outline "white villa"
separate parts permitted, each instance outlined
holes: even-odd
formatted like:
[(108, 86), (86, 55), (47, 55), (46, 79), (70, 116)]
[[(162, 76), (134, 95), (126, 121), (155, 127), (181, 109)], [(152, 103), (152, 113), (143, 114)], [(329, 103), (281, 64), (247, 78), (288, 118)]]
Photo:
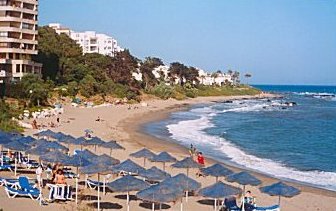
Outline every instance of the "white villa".
[(118, 52), (123, 51), (123, 49), (119, 46), (118, 45), (117, 40), (105, 34), (101, 34), (94, 31), (77, 32), (73, 31), (68, 28), (61, 26), (61, 24), (57, 23), (52, 23), (48, 25), (56, 31), (56, 33), (60, 34), (62, 33), (67, 35), (72, 39), (76, 41), (81, 47), (82, 47), (84, 55), (86, 53), (97, 53), (110, 56), (112, 57)]

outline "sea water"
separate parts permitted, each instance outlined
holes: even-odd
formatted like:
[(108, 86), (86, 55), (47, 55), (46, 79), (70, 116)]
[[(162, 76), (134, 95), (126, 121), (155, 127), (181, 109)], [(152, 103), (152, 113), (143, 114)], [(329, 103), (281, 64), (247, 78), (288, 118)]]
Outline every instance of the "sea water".
[[(219, 161), (266, 174), (287, 181), (294, 181), (322, 188), (336, 191), (336, 87), (330, 86), (255, 86), (262, 90), (282, 94), (283, 99), (239, 100), (210, 104), (196, 105), (186, 111), (172, 113), (169, 118), (159, 122), (150, 123), (144, 126), (145, 131), (150, 134), (169, 141), (173, 141), (188, 147), (192, 144), (206, 155)], [(290, 106), (285, 102), (295, 102), (297, 105)]]

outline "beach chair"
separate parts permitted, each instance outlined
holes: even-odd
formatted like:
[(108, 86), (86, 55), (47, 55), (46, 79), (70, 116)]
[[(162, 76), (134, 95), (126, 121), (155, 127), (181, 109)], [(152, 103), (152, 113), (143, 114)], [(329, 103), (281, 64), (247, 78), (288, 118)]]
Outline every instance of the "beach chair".
[(280, 206), (278, 205), (272, 205), (274, 206), (264, 207), (256, 207), (252, 210), (255, 211), (280, 211)]
[(8, 186), (14, 188), (16, 188), (17, 190), (18, 186), (18, 179), (12, 179), (4, 178), (0, 178), (0, 186)]
[(75, 179), (73, 178), (78, 178), (78, 175), (70, 171), (64, 171), (64, 175), (66, 178)]
[(225, 198), (224, 203), (225, 210), (230, 211), (241, 211), (241, 209), (237, 206), (236, 202), (236, 198), (235, 197), (231, 197), (229, 198)]
[(8, 164), (2, 164), (4, 165), (0, 165), (0, 171), (4, 170), (8, 170), (12, 172), (14, 167), (12, 165)]
[(31, 192), (35, 192), (40, 190), (34, 186), (35, 185), (30, 183), (28, 178), (24, 176), (22, 176), (18, 178), (18, 184), (19, 188), (23, 189), (22, 190), (30, 191)]
[(86, 183), (90, 189), (95, 189), (99, 187), (97, 186), (103, 187), (104, 183), (102, 182), (95, 181), (90, 179), (88, 179), (87, 178)]
[(37, 189), (29, 191), (20, 189), (16, 189), (11, 187), (6, 186), (8, 187), (5, 187), (5, 191), (6, 191), (8, 197), (11, 198), (15, 198), (16, 196), (27, 197), (27, 196), (31, 198), (33, 200), (39, 200), (41, 198), (41, 194), (39, 190)]
[(28, 162), (28, 159), (24, 157), (21, 157), (20, 163), (28, 169), (37, 168), (38, 168), (39, 164), (38, 162), (34, 160), (29, 160)]
[(61, 200), (65, 201), (68, 200), (72, 200), (72, 194), (71, 187), (68, 185), (49, 184), (48, 184), (46, 185), (50, 188), (49, 195), (49, 200), (53, 201), (54, 200)]

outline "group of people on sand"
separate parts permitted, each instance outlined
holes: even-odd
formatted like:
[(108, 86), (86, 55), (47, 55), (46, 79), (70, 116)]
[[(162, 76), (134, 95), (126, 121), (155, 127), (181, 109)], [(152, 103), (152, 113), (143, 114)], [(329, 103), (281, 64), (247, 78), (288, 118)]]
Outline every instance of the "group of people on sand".
[(52, 121), (47, 123), (47, 125), (38, 125), (37, 121), (36, 120), (36, 119), (33, 120), (31, 124), (33, 129), (37, 129), (49, 127), (54, 128), (60, 126), (60, 117), (57, 117), (56, 119), (56, 123), (55, 123)]
[[(66, 179), (64, 173), (62, 164), (56, 163), (52, 168), (51, 165), (48, 165), (46, 171), (48, 175), (48, 173), (50, 174), (51, 172), (51, 178), (48, 182), (48, 183), (62, 185), (67, 185)], [(36, 173), (36, 177), (37, 183), (39, 186), (39, 187), (43, 187), (43, 182), (42, 178), (43, 170), (44, 170), (42, 165), (39, 165), (35, 173)]]
[[(47, 185), (50, 189), (49, 200), (53, 201), (55, 199), (54, 194), (61, 194), (63, 199), (71, 199), (71, 187), (67, 185), (66, 179), (64, 174), (63, 167), (61, 164), (56, 163), (53, 167), (49, 164), (46, 169), (47, 176), (48, 174), (48, 179), (47, 183), (52, 185), (54, 186)], [(43, 188), (44, 184), (43, 181), (42, 176), (44, 169), (42, 165), (38, 165), (40, 166), (36, 169), (36, 176), (37, 186), (41, 188)], [(64, 191), (59, 191), (56, 189), (60, 188)]]
[(195, 146), (194, 147), (192, 143), (190, 146), (189, 152), (192, 159), (193, 158), (196, 162), (202, 166), (205, 166), (205, 159), (202, 152), (198, 151), (197, 150)]

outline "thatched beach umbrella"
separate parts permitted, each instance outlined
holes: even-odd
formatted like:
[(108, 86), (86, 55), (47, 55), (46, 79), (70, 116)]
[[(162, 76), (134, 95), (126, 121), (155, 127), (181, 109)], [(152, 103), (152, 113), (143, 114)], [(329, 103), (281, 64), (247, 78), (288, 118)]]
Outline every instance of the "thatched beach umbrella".
[(68, 156), (60, 151), (56, 150), (57, 151), (51, 151), (45, 154), (40, 156), (40, 160), (45, 161), (51, 163), (63, 163), (64, 161), (69, 159), (69, 156)]
[(220, 181), (212, 185), (199, 190), (198, 194), (204, 197), (214, 198), (214, 205), (215, 211), (217, 210), (217, 200), (221, 198), (225, 198), (226, 197), (240, 194), (243, 191), (239, 188), (237, 188), (226, 184)]
[(197, 191), (200, 187), (201, 189), (201, 184), (198, 182), (192, 179), (184, 174), (179, 174), (175, 176), (168, 178), (163, 181), (162, 180), (162, 184), (173, 184), (181, 188), (185, 193), (186, 197), (186, 201), (188, 201), (188, 193), (190, 192)]
[(220, 164), (217, 163), (211, 166), (206, 168), (202, 168), (201, 171), (204, 175), (208, 175), (212, 176), (216, 178), (216, 182), (218, 181), (218, 177), (225, 177), (234, 173), (233, 171), (227, 168)]
[[(239, 184), (243, 185), (243, 198), (245, 198), (245, 186), (248, 185), (256, 186), (261, 184), (261, 180), (258, 179), (252, 175), (247, 172), (241, 172), (239, 173), (233, 174), (228, 176), (226, 179), (227, 181), (232, 182), (236, 182)], [(245, 209), (244, 205), (244, 201), (243, 199), (242, 210), (244, 211)]]
[(78, 168), (80, 167), (84, 167), (90, 165), (91, 163), (87, 160), (78, 155), (74, 155), (74, 156), (69, 157), (69, 159), (62, 161), (63, 165), (76, 167), (76, 175), (77, 173), (78, 177), (75, 177), (76, 187), (75, 185), (76, 192), (76, 196), (75, 201), (77, 205), (78, 201), (78, 180), (79, 175)]
[(97, 164), (93, 164), (80, 168), (80, 172), (81, 172), (88, 175), (97, 174), (98, 176), (98, 185), (97, 183), (98, 191), (97, 209), (99, 211), (100, 209), (100, 175), (103, 174), (107, 174), (111, 171), (110, 166), (106, 165), (103, 163), (99, 163)]
[[(23, 152), (29, 150), (31, 147), (28, 145), (22, 143), (18, 141), (13, 141), (11, 142), (10, 142), (4, 145), (4, 147), (10, 150), (12, 150), (19, 151), (18, 155), (19, 161), (20, 159), (20, 155), (21, 153), (19, 152)], [(17, 165), (18, 161), (16, 155), (15, 157), (15, 165), (14, 170), (15, 168), (14, 173), (16, 177), (17, 174)]]
[(112, 170), (114, 173), (118, 173), (123, 172), (134, 174), (139, 174), (141, 172), (145, 171), (145, 169), (134, 162), (132, 160), (128, 159), (123, 162), (115, 166), (113, 166)]
[(132, 157), (139, 158), (143, 158), (144, 160), (144, 166), (143, 164), (144, 168), (146, 164), (146, 159), (150, 159), (154, 157), (155, 155), (154, 153), (149, 150), (145, 148), (144, 148), (140, 150), (129, 155)]
[(173, 183), (167, 183), (169, 182), (165, 183), (165, 184), (161, 183), (152, 186), (148, 188), (138, 192), (136, 195), (136, 197), (144, 201), (147, 201), (152, 203), (152, 211), (156, 210), (155, 209), (155, 203), (160, 204), (160, 208), (162, 203), (166, 203), (175, 202), (181, 199), (181, 205), (180, 210), (183, 211), (182, 200), (184, 194), (184, 190), (178, 186), (177, 186)]
[(189, 176), (189, 169), (194, 168), (200, 168), (201, 166), (201, 165), (194, 161), (191, 157), (188, 157), (171, 165), (172, 167), (177, 168), (185, 168), (187, 171), (187, 176)]
[(139, 176), (143, 177), (148, 180), (151, 181), (161, 181), (166, 179), (170, 177), (171, 177), (171, 175), (164, 171), (157, 168), (158, 167), (153, 167), (151, 168), (146, 170), (140, 173)]
[(277, 196), (279, 197), (278, 202), (279, 207), (280, 205), (281, 196), (286, 197), (292, 197), (296, 195), (300, 194), (300, 190), (292, 186), (290, 186), (282, 182), (277, 182), (279, 183), (275, 183), (269, 186), (266, 186), (259, 188), (261, 192), (266, 193), (272, 196)]
[(110, 149), (110, 156), (112, 155), (112, 151), (115, 150), (124, 150), (126, 149), (115, 141), (114, 140), (107, 142), (106, 142), (99, 146), (109, 149)]
[(148, 183), (142, 180), (136, 178), (130, 175), (127, 175), (123, 177), (107, 184), (108, 187), (114, 192), (123, 192), (127, 193), (127, 211), (129, 211), (129, 192), (133, 191), (137, 191), (142, 190), (150, 186)]
[(91, 139), (87, 139), (85, 142), (84, 141), (82, 145), (85, 146), (94, 146), (95, 148), (95, 153), (96, 151), (96, 147), (105, 143), (103, 140), (97, 137), (92, 137)]
[(170, 162), (176, 162), (176, 158), (170, 155), (170, 154), (166, 152), (162, 152), (157, 155), (156, 155), (151, 158), (150, 157), (150, 161), (155, 162), (159, 162), (163, 163), (163, 169), (165, 172), (165, 163)]

